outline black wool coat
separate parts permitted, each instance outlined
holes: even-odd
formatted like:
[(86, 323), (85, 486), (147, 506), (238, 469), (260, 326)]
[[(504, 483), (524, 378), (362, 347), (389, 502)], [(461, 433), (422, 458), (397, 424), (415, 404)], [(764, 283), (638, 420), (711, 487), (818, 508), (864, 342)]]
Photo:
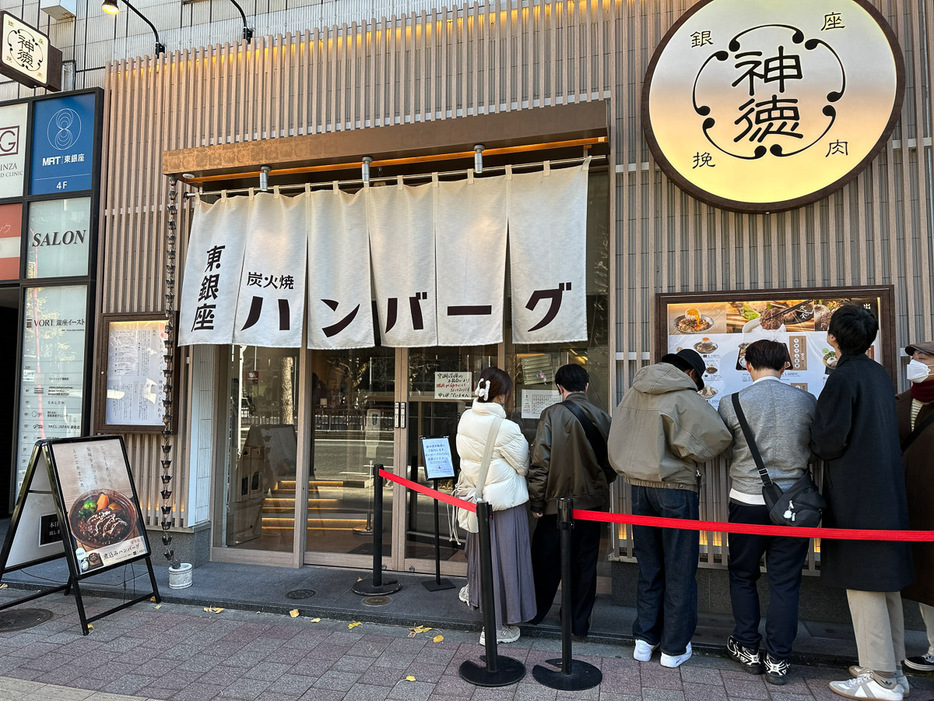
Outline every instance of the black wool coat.
[[(811, 441), (812, 451), (827, 462), (823, 490), (828, 506), (822, 526), (838, 528), (900, 530), (909, 528), (905, 483), (896, 413), (894, 385), (883, 367), (865, 355), (842, 355), (819, 397)], [(821, 539), (821, 581), (831, 586), (864, 591), (898, 592), (913, 580), (911, 545), (904, 542)]]
[[(934, 530), (934, 425), (930, 425), (917, 437), (904, 454), (904, 463), (910, 524), (913, 530)], [(915, 571), (914, 581), (902, 592), (905, 598), (934, 606), (934, 543), (914, 543), (912, 548)], [(912, 400), (909, 392), (904, 392), (896, 400), (900, 434), (902, 441), (911, 434), (910, 419)], [(916, 421), (917, 426), (934, 413), (934, 401), (922, 407)]]

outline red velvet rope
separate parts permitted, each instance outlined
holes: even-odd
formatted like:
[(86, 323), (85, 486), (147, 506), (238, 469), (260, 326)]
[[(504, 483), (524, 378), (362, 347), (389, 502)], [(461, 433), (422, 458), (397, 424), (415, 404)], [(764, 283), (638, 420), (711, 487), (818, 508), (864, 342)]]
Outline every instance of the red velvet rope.
[[(884, 541), (934, 542), (934, 531), (908, 530), (888, 530), (813, 528), (761, 525), (653, 517), (573, 509), (572, 515), (576, 519), (613, 523), (729, 533), (833, 539)], [(420, 493), (475, 513), (476, 504), (443, 493), (381, 469), (378, 473), (384, 478)]]

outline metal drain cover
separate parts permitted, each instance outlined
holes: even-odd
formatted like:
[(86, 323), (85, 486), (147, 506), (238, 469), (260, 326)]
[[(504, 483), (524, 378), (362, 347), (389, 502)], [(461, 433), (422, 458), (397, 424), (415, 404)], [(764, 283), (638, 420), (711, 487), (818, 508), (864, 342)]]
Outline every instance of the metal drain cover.
[(317, 593), (313, 590), (309, 589), (298, 589), (289, 591), (286, 595), (288, 599), (306, 599), (312, 597)]
[(369, 606), (380, 606), (388, 604), (392, 600), (387, 596), (370, 596), (362, 599), (362, 604)]
[(24, 630), (38, 625), (51, 619), (53, 615), (51, 611), (43, 609), (19, 609), (0, 612), (0, 632), (8, 632)]

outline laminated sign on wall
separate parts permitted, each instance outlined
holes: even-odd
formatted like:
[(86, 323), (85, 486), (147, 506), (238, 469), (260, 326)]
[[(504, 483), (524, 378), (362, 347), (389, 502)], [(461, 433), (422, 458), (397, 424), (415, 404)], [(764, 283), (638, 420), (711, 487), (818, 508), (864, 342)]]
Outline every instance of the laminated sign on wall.
[(519, 175), (449, 181), (413, 187), (397, 183), (382, 187), (366, 186), (353, 195), (334, 189), (306, 192), (295, 197), (264, 193), (241, 197), (223, 197), (214, 204), (198, 203), (193, 221), (180, 305), (179, 344), (243, 344), (271, 347), (300, 347), (304, 319), (308, 348), (318, 349), (371, 347), (375, 345), (373, 311), (375, 301), (381, 344), (390, 347), (480, 345), (502, 342), (503, 314), (507, 245), (511, 256), (513, 338), (519, 343), (550, 343), (586, 340), (586, 268), (587, 162), (580, 166)]

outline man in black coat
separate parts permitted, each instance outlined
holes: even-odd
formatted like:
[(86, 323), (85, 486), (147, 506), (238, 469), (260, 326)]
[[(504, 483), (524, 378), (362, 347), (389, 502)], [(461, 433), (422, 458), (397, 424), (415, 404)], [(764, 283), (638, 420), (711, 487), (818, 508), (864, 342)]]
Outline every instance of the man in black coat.
[[(812, 432), (811, 450), (828, 463), (824, 491), (828, 506), (823, 525), (836, 528), (903, 530), (909, 527), (893, 385), (884, 368), (865, 354), (877, 336), (878, 324), (874, 316), (861, 306), (847, 305), (838, 309), (830, 320), (827, 341), (837, 352), (838, 362), (819, 397)], [(846, 589), (859, 655), (859, 665), (850, 668), (854, 678), (829, 684), (834, 692), (847, 697), (900, 701), (909, 688), (899, 665), (905, 656), (904, 628), (900, 590), (913, 580), (910, 544), (903, 542), (828, 540), (821, 541), (821, 578), (824, 583)]]

